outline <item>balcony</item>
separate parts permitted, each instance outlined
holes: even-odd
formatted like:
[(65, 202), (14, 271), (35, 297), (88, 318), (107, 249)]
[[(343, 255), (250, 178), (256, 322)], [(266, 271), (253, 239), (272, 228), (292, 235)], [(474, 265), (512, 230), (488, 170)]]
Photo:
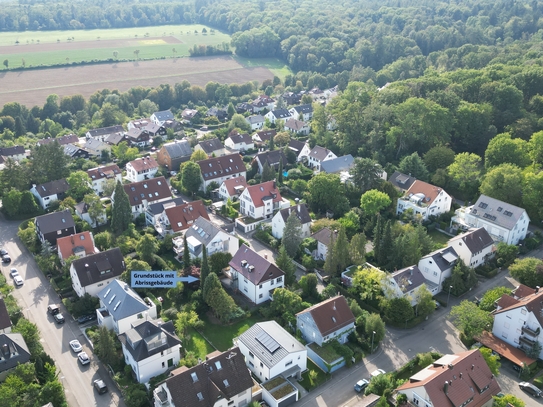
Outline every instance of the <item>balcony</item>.
[(540, 333), (540, 329), (539, 327), (535, 330), (532, 329), (526, 326), (523, 326), (522, 329), (522, 333), (530, 336), (534, 338), (536, 338), (538, 337)]
[(522, 345), (526, 345), (530, 348), (532, 348), (536, 342), (536, 341), (530, 339), (524, 336), (521, 336), (519, 339), (519, 340)]

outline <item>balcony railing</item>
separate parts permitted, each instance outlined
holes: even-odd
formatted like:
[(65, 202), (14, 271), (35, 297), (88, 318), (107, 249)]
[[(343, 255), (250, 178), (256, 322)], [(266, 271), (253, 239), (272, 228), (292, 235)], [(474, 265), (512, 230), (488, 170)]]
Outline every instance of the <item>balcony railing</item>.
[(522, 329), (522, 333), (525, 334), (529, 335), (535, 338), (539, 336), (540, 332), (540, 328), (539, 327), (535, 330), (532, 329), (526, 326), (523, 326)]
[(533, 347), (536, 342), (536, 341), (530, 339), (524, 336), (521, 336), (519, 339), (522, 344), (525, 344), (529, 346), (530, 348)]

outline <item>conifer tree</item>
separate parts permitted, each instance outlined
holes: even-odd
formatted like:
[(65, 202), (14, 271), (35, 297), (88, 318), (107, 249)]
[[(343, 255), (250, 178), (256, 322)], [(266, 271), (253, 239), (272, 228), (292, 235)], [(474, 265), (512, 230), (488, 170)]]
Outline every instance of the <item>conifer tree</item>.
[(114, 192), (114, 199), (112, 209), (112, 216), (111, 225), (113, 232), (117, 235), (119, 235), (125, 231), (128, 227), (132, 220), (131, 208), (128, 195), (125, 191), (123, 186), (120, 181), (117, 181)]
[(201, 283), (205, 282), (206, 277), (209, 275), (210, 271), (209, 265), (208, 263), (207, 250), (205, 245), (203, 245), (202, 250), (202, 262), (200, 272), (200, 281)]
[(184, 273), (187, 276), (190, 270), (191, 262), (190, 252), (188, 246), (187, 238), (185, 233), (184, 240), (183, 263)]

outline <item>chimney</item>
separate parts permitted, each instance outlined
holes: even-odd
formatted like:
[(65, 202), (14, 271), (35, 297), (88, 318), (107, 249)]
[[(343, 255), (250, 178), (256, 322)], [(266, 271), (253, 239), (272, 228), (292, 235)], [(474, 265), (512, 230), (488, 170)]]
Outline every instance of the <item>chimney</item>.
[(445, 394), (448, 394), (448, 389), (449, 385), (447, 381), (445, 381), (444, 387), (443, 389)]
[(72, 244), (75, 244), (73, 234), (71, 234), (71, 240)]
[(471, 365), (471, 370), (474, 370), (474, 364)]
[(463, 378), (463, 374), (461, 371), (459, 374), (459, 378), (462, 379)]
[(276, 182), (274, 178), (273, 183), (273, 189), (276, 189)]
[(336, 307), (335, 302), (334, 300), (333, 306), (333, 310), (336, 311)]
[(536, 295), (537, 294), (540, 288), (540, 286), (536, 286), (535, 291)]

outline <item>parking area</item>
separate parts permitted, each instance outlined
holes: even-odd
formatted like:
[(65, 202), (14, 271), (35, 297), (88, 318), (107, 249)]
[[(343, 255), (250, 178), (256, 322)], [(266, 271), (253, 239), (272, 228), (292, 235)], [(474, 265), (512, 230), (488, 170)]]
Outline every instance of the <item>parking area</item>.
[(513, 369), (513, 364), (510, 362), (502, 359), (502, 364), (500, 370), (500, 374), (497, 379), (502, 389), (502, 393), (509, 393), (514, 395), (522, 400), (526, 403), (526, 407), (541, 407), (543, 404), (543, 398), (534, 398), (519, 388), (519, 384), (522, 380), (518, 378), (519, 373)]

